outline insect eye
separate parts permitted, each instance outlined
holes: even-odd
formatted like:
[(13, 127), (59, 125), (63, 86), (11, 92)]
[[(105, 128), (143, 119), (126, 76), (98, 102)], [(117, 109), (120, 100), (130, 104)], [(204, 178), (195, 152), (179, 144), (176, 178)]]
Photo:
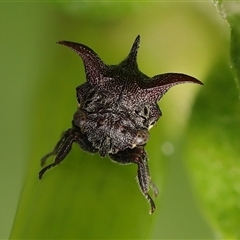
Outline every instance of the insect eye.
[(142, 130), (138, 130), (134, 143), (134, 144), (139, 145), (143, 145), (148, 141), (149, 135), (148, 131), (144, 129), (140, 129)]
[(83, 127), (83, 126), (86, 122), (87, 121), (87, 117), (86, 113), (85, 113), (82, 111), (77, 111), (74, 115), (73, 120), (74, 118), (74, 123), (81, 128)]

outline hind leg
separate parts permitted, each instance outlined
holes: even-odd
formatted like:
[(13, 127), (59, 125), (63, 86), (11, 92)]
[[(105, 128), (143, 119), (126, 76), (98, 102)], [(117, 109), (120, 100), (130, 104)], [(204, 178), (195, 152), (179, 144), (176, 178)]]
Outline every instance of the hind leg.
[(158, 193), (158, 192), (157, 188), (154, 183), (151, 182), (150, 177), (147, 161), (148, 161), (146, 152), (142, 146), (141, 146), (131, 149), (127, 149), (116, 154), (111, 154), (109, 155), (111, 159), (121, 164), (127, 164), (134, 163), (138, 165), (137, 176), (137, 178), (140, 188), (141, 191), (149, 203), (150, 205), (150, 214), (152, 214), (155, 210), (156, 209), (155, 204), (153, 200), (148, 193), (149, 189), (149, 186), (152, 187), (155, 197)]

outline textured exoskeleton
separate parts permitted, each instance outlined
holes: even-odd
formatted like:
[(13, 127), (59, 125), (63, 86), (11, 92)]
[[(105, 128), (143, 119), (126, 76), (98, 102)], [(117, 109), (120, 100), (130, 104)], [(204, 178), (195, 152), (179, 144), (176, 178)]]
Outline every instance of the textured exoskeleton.
[(42, 166), (50, 155), (56, 155), (53, 163), (43, 168), (39, 174), (40, 180), (47, 169), (59, 164), (67, 155), (71, 149), (72, 143), (78, 143), (83, 150), (93, 153), (98, 152), (102, 157), (109, 156), (112, 160), (122, 164), (136, 163), (138, 167), (137, 177), (141, 191), (151, 205), (150, 213), (154, 213), (155, 207), (154, 202), (148, 193), (149, 186), (153, 188), (154, 196), (158, 193), (157, 187), (151, 182), (148, 166), (148, 158), (144, 147), (148, 140), (150, 128), (157, 122), (161, 115), (158, 102), (165, 93), (174, 85), (189, 82), (203, 84), (198, 80), (188, 75), (177, 73), (169, 73), (157, 75), (153, 77), (149, 77), (141, 72), (138, 68), (136, 59), (140, 41), (140, 36), (137, 37), (127, 58), (118, 65), (106, 65), (93, 50), (82, 44), (66, 41), (61, 41), (57, 43), (67, 46), (76, 52), (82, 59), (84, 64), (86, 75), (86, 82), (76, 88), (78, 107), (77, 111), (73, 115), (72, 127), (65, 132), (53, 151), (42, 158), (41, 162)]

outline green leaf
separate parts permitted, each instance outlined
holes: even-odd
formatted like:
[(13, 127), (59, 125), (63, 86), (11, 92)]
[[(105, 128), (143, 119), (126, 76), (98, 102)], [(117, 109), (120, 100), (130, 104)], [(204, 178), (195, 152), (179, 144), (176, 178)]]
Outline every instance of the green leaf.
[(235, 79), (240, 94), (240, 2), (234, 1), (226, 1), (214, 0), (215, 4), (218, 10), (222, 17), (226, 20), (229, 25), (231, 30), (230, 49), (230, 56), (231, 66), (232, 66)]
[[(34, 18), (28, 18), (22, 29), (18, 28), (20, 34), (11, 36), (11, 41), (8, 48), (17, 47), (14, 40), (25, 36), (21, 46), (25, 46), (24, 51), (19, 51), (17, 55), (15, 48), (9, 59), (21, 55), (23, 59), (30, 58), (32, 65), (37, 64), (32, 59), (39, 55), (42, 61), (35, 68), (28, 64), (21, 66), (27, 70), (36, 73), (33, 78), (22, 74), (22, 78), (28, 79), (25, 89), (29, 89), (29, 83), (33, 80), (38, 83), (28, 91), (32, 93), (26, 102), (28, 113), (23, 120), (27, 122), (24, 126), (19, 119), (24, 115), (19, 103), (20, 96), (25, 96), (25, 92), (16, 87), (14, 94), (9, 95), (15, 114), (12, 118), (11, 133), (6, 132), (10, 139), (9, 149), (13, 149), (13, 135), (21, 141), (25, 138), (31, 141), (21, 152), (28, 152), (29, 157), (24, 184), (10, 238), (20, 239), (35, 238), (110, 238), (146, 238), (150, 236), (157, 214), (162, 214), (159, 207), (160, 195), (156, 201), (158, 208), (155, 215), (148, 215), (149, 205), (141, 194), (135, 181), (136, 171), (136, 165), (120, 166), (98, 156), (85, 153), (75, 145), (69, 156), (62, 164), (48, 172), (40, 182), (37, 175), (41, 168), (37, 161), (54, 146), (62, 131), (69, 127), (76, 107), (75, 94), (75, 87), (85, 80), (83, 68), (80, 64), (80, 60), (66, 49), (62, 50), (53, 42), (63, 39), (82, 42), (92, 47), (97, 47), (96, 51), (110, 63), (116, 63), (123, 58), (129, 49), (129, 41), (139, 34), (145, 38), (139, 61), (142, 70), (150, 75), (166, 71), (182, 71), (197, 77), (204, 75), (204, 70), (215, 57), (215, 51), (219, 52), (218, 45), (222, 46), (222, 40), (217, 42), (213, 39), (219, 39), (204, 10), (204, 15), (197, 7), (164, 3), (159, 5), (142, 5), (143, 10), (139, 11), (139, 4), (136, 12), (130, 16), (120, 19), (120, 14), (116, 17), (115, 10), (125, 12), (114, 6), (110, 14), (96, 8), (95, 11), (83, 11), (75, 18), (62, 13), (58, 13), (53, 5), (43, 5), (45, 10), (28, 4), (19, 11), (19, 5), (13, 10), (12, 5), (9, 10), (12, 14), (12, 26), (23, 21), (18, 21), (22, 14), (28, 16), (29, 10), (34, 16), (38, 14), (39, 24), (37, 25)], [(191, 98), (187, 98), (194, 87), (189, 87), (189, 91), (180, 92), (180, 85), (172, 95), (172, 104), (160, 104), (165, 115), (151, 133), (151, 138), (147, 146), (150, 162), (150, 168), (154, 182), (158, 185), (161, 192), (165, 173), (165, 163), (170, 160), (162, 155), (161, 144), (166, 154), (169, 150), (168, 140), (170, 142), (181, 134), (191, 106)], [(157, 224), (158, 236), (162, 234), (160, 229), (169, 229), (170, 233), (182, 233), (182, 225), (175, 228), (168, 223), (170, 218), (176, 214), (175, 209), (170, 209), (171, 213), (167, 211), (166, 217), (161, 223), (161, 228)], [(11, 59), (7, 65), (11, 69), (15, 69), (22, 61), (20, 57), (13, 68)], [(186, 232), (191, 218), (177, 223), (183, 223)], [(13, 76), (4, 78), (19, 81), (19, 72)], [(174, 200), (172, 204), (179, 205), (179, 199), (176, 195), (169, 200)], [(3, 172), (8, 175), (14, 166), (19, 171), (11, 161), (11, 170)], [(24, 130), (19, 137), (15, 128)], [(37, 50), (27, 55), (25, 49)], [(43, 14), (46, 18), (45, 24), (41, 25)], [(169, 103), (171, 98), (169, 93), (165, 103)], [(29, 38), (34, 44), (29, 48)], [(15, 32), (16, 28), (7, 28)], [(9, 126), (7, 121), (3, 126)], [(190, 200), (189, 194), (185, 199)], [(195, 25), (185, 24), (189, 22)]]
[(219, 62), (212, 70), (208, 77), (204, 88), (198, 96), (190, 122), (189, 128), (187, 132), (186, 152), (190, 173), (194, 180), (194, 186), (198, 192), (201, 204), (212, 226), (217, 234), (227, 239), (240, 239), (240, 207), (239, 203), (240, 197), (240, 140), (239, 136), (240, 130), (240, 105), (238, 97), (238, 93), (230, 70), (226, 62)]
[(214, 1), (217, 8), (222, 17), (226, 20), (231, 29), (230, 52), (230, 62), (233, 70), (232, 73), (226, 61), (219, 61), (210, 72), (203, 90), (198, 97), (193, 112), (187, 134), (186, 151), (190, 172), (194, 180), (194, 185), (199, 195), (200, 201), (208, 219), (218, 236), (227, 239), (240, 239), (240, 207), (239, 203), (240, 197), (240, 140), (239, 136), (240, 128), (240, 104), (239, 100), (240, 66), (240, 4), (233, 1)]
[[(70, 126), (71, 119), (76, 107), (74, 83), (71, 79), (76, 79), (75, 72), (70, 70), (79, 68), (79, 62), (74, 57), (67, 60), (61, 61), (57, 53), (55, 59), (51, 59), (51, 69), (64, 69), (64, 71), (56, 71), (50, 74), (48, 70), (45, 75), (40, 76), (43, 82), (41, 87), (37, 88), (36, 99), (32, 113), (35, 117), (32, 123), (33, 140), (35, 144), (30, 147), (31, 153), (25, 182), (11, 234), (11, 239), (30, 238), (43, 238), (54, 239), (67, 238), (71, 239), (88, 238), (146, 238), (150, 236), (156, 214), (148, 215), (150, 206), (140, 192), (135, 180), (136, 170), (136, 165), (123, 166), (112, 163), (108, 158), (104, 158), (83, 152), (78, 146), (74, 145), (70, 154), (62, 163), (45, 174), (42, 180), (37, 179), (40, 168), (40, 158), (54, 146), (60, 135), (60, 131)], [(158, 166), (155, 171), (151, 171), (156, 183), (161, 190), (164, 167), (160, 158), (160, 149), (156, 151), (154, 143), (148, 148), (150, 157)], [(151, 140), (152, 144), (156, 137), (158, 142), (160, 138), (156, 135), (159, 130), (155, 128), (155, 135)], [(156, 202), (159, 207), (160, 195)], [(81, 75), (85, 75), (82, 68)], [(35, 163), (39, 158), (39, 164)]]
[[(93, 155), (82, 151), (78, 146), (74, 145), (72, 151), (62, 163), (45, 174), (42, 180), (38, 180), (38, 173), (41, 169), (40, 164), (40, 158), (54, 147), (62, 131), (70, 127), (73, 114), (76, 108), (75, 87), (83, 82), (85, 78), (84, 68), (77, 56), (71, 57), (73, 53), (65, 48), (58, 46), (54, 55), (48, 58), (49, 63), (44, 63), (48, 66), (39, 78), (40, 84), (35, 95), (36, 99), (31, 113), (33, 117), (31, 128), (33, 144), (30, 148), (31, 153), (24, 186), (10, 237), (12, 239), (32, 239), (36, 238), (43, 239), (57, 239), (66, 238), (70, 239), (123, 238), (146, 238), (150, 236), (157, 214), (149, 215), (150, 206), (141, 193), (135, 179), (137, 172), (136, 165), (121, 166), (113, 163), (107, 158), (102, 158), (97, 154)], [(160, 178), (165, 175), (160, 172), (165, 169), (160, 159), (160, 149), (156, 151), (154, 144), (148, 147), (150, 158), (154, 158), (157, 171), (155, 183), (162, 189)], [(80, 78), (76, 76), (77, 69), (81, 69)], [(159, 206), (160, 196), (156, 201), (156, 205)], [(154, 171), (151, 171), (154, 179)], [(61, 57), (60, 54), (69, 58)], [(160, 130), (155, 128), (156, 133)], [(49, 162), (54, 160), (50, 158)], [(39, 160), (39, 164), (35, 161)]]

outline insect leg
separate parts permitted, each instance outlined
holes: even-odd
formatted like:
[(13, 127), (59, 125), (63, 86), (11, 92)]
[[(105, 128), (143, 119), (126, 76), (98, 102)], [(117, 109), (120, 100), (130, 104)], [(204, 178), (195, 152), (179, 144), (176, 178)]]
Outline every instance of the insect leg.
[(158, 196), (159, 192), (158, 188), (157, 187), (153, 181), (151, 180), (150, 179), (149, 185), (153, 192), (155, 198)]
[(62, 141), (62, 137), (63, 137), (65, 133), (63, 133), (61, 138), (57, 143), (53, 150), (41, 158), (41, 161), (40, 159), (41, 166), (44, 166), (45, 163), (48, 158), (52, 156), (57, 154), (60, 144), (61, 146)]
[(158, 191), (156, 186), (150, 181), (150, 176), (147, 161), (147, 155), (143, 147), (139, 146), (132, 149), (127, 149), (116, 154), (110, 154), (109, 156), (115, 161), (121, 164), (125, 164), (134, 163), (138, 165), (137, 175), (137, 179), (140, 187), (140, 189), (143, 194), (148, 201), (151, 207), (150, 212), (151, 215), (155, 210), (156, 208), (154, 202), (148, 193), (149, 189), (149, 185), (151, 186), (154, 192), (154, 195), (157, 195)]
[[(148, 193), (149, 190), (150, 178), (149, 170), (147, 162), (147, 157), (146, 153), (143, 148), (142, 150), (139, 150), (139, 154), (138, 157), (135, 158), (135, 162), (138, 166), (137, 174), (137, 178), (141, 191), (145, 197), (148, 201), (151, 207), (150, 212), (151, 215), (155, 210), (156, 209), (155, 204), (153, 200)], [(143, 149), (144, 153), (142, 151)]]
[(57, 165), (62, 161), (64, 160), (64, 159), (70, 151), (71, 149), (72, 143), (78, 141), (80, 137), (79, 133), (77, 132), (73, 129), (68, 129), (63, 135), (62, 137), (56, 145), (52, 152), (51, 152), (44, 156), (41, 160), (41, 164), (44, 164), (47, 158), (53, 155), (56, 155), (54, 162), (55, 163), (50, 164), (42, 169), (39, 173), (39, 179), (41, 179), (44, 173), (49, 169)]
[(99, 150), (93, 147), (91, 142), (89, 142), (86, 136), (82, 134), (81, 133), (81, 137), (80, 137), (76, 140), (76, 144), (77, 142), (80, 146), (82, 150), (92, 153), (95, 153)]

